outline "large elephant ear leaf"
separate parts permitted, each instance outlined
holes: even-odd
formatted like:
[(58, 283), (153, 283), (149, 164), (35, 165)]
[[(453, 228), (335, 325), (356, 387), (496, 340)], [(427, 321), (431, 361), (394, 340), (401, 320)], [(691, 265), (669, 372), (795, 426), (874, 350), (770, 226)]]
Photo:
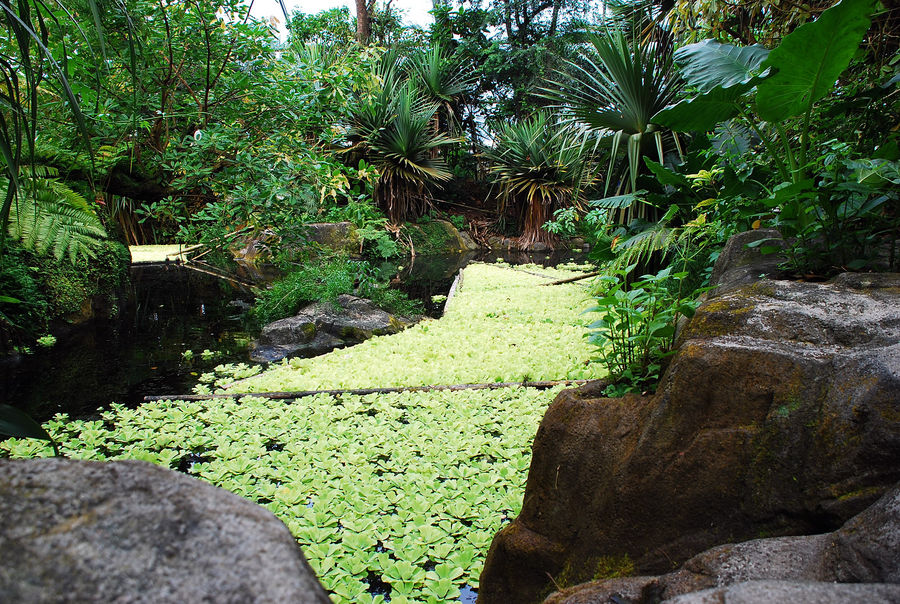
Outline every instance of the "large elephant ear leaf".
[(714, 129), (717, 124), (733, 117), (737, 114), (738, 109), (735, 101), (743, 94), (749, 91), (760, 80), (754, 77), (750, 81), (727, 88), (718, 86), (691, 99), (687, 99), (660, 111), (651, 118), (652, 123), (667, 127), (677, 132), (704, 132)]
[(847, 67), (870, 24), (870, 16), (874, 7), (874, 0), (843, 0), (838, 4), (823, 12), (816, 21), (802, 25), (784, 38), (779, 46), (771, 51), (766, 61), (762, 64), (762, 68), (772, 68), (775, 73), (759, 84), (756, 101), (758, 114), (764, 121), (777, 122), (805, 113), (817, 101), (830, 92), (840, 75)]
[(689, 85), (705, 92), (717, 87), (726, 88), (749, 81), (756, 73), (769, 54), (769, 50), (759, 45), (742, 47), (720, 43), (713, 40), (704, 41), (682, 47), (675, 52), (674, 57), (681, 69), (681, 74)]

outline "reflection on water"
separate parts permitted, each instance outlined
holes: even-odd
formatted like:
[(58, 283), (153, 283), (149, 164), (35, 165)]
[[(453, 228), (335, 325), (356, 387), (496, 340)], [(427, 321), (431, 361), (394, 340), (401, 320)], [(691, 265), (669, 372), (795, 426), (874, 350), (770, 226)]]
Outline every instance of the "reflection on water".
[[(37, 419), (45, 419), (58, 412), (67, 412), (74, 417), (89, 415), (99, 407), (115, 401), (130, 405), (141, 403), (143, 395), (154, 393), (189, 392), (198, 371), (207, 370), (219, 362), (228, 362), (244, 358), (249, 336), (244, 330), (241, 317), (243, 311), (253, 299), (252, 293), (221, 279), (172, 265), (168, 266), (136, 266), (132, 268), (132, 286), (127, 300), (122, 303), (118, 317), (107, 320), (93, 320), (59, 337), (56, 345), (49, 349), (35, 349), (33, 354), (6, 361), (0, 382), (0, 399), (28, 411)], [(185, 359), (182, 354), (189, 349), (197, 353), (207, 349), (221, 352), (219, 359)]]

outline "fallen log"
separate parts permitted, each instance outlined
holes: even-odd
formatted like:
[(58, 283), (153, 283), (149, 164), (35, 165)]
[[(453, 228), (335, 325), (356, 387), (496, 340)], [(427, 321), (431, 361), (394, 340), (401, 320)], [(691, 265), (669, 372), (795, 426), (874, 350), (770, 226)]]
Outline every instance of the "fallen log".
[(160, 395), (146, 396), (142, 399), (146, 402), (166, 400), (174, 400), (193, 401), (230, 398), (234, 399), (246, 396), (279, 400), (289, 400), (324, 394), (333, 396), (352, 395), (384, 394), (406, 392), (453, 391), (489, 389), (496, 389), (514, 387), (545, 389), (561, 385), (581, 385), (593, 380), (567, 380), (506, 382), (471, 384), (443, 385), (349, 389), (335, 389), (282, 392), (262, 392), (198, 395)]
[(581, 280), (600, 275), (603, 271), (597, 271), (588, 273), (555, 281), (548, 283), (544, 283), (539, 286), (548, 286), (569, 283)]

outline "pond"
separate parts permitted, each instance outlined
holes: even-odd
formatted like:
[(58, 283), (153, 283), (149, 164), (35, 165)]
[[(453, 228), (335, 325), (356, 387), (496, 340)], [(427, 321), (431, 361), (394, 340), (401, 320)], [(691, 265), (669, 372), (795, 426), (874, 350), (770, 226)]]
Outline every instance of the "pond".
[[(31, 354), (0, 360), (0, 400), (22, 409), (41, 422), (62, 411), (74, 418), (91, 417), (114, 401), (133, 407), (142, 403), (144, 396), (189, 393), (200, 374), (222, 363), (248, 362), (248, 346), (256, 335), (244, 317), (254, 298), (251, 289), (234, 282), (175, 265), (134, 265), (131, 270), (133, 284), (115, 319), (91, 321), (59, 336), (55, 346), (47, 348), (34, 347)], [(540, 254), (482, 252), (465, 254), (397, 259), (384, 263), (382, 271), (394, 275), (392, 285), (423, 301), (430, 316), (439, 316), (444, 302), (433, 302), (433, 297), (447, 294), (459, 269), (473, 261), (495, 261), (499, 259), (515, 264), (531, 263), (549, 265), (581, 258), (562, 253)]]

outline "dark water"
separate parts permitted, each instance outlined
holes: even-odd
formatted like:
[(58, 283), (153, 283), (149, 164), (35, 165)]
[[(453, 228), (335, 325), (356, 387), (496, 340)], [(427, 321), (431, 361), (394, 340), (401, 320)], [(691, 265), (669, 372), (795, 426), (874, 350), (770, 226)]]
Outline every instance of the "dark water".
[[(33, 354), (0, 360), (0, 401), (21, 408), (41, 422), (62, 411), (72, 418), (91, 417), (114, 401), (132, 406), (142, 403), (144, 395), (189, 394), (199, 375), (222, 363), (249, 362), (248, 344), (255, 336), (244, 315), (254, 297), (249, 287), (177, 266), (146, 265), (132, 267), (132, 283), (127, 301), (122, 301), (117, 318), (92, 321), (58, 337), (56, 345), (50, 348), (33, 347)], [(444, 302), (432, 302), (432, 296), (447, 294), (459, 269), (470, 262), (501, 259), (516, 264), (529, 262), (550, 265), (569, 260), (571, 256), (509, 253), (473, 253), (461, 255), (408, 258), (385, 263), (382, 272), (395, 275), (391, 284), (424, 302), (429, 315), (438, 316)], [(213, 351), (216, 355), (203, 359), (203, 350)]]
[[(4, 361), (0, 387), (0, 400), (25, 410), (38, 420), (46, 419), (58, 412), (67, 412), (72, 417), (90, 416), (99, 407), (115, 402), (131, 405), (139, 404), (145, 395), (157, 393), (188, 393), (200, 371), (208, 371), (217, 364), (245, 358), (251, 335), (245, 329), (240, 304), (252, 303), (253, 295), (249, 290), (221, 279), (173, 265), (169, 266), (136, 266), (132, 268), (132, 284), (126, 300), (121, 302), (118, 316), (112, 319), (93, 320), (59, 336), (56, 345), (47, 349), (32, 347), (33, 353)], [(199, 353), (205, 349), (221, 353), (217, 359), (202, 360)], [(189, 349), (197, 353), (193, 359), (185, 359), (183, 355)]]

